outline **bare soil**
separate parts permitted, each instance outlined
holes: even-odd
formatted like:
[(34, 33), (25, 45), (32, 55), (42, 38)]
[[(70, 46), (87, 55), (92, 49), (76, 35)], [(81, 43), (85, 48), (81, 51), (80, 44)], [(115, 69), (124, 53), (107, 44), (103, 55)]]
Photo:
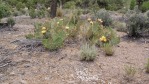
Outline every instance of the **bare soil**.
[[(80, 61), (79, 50), (81, 44), (77, 42), (73, 42), (65, 45), (63, 48), (56, 51), (51, 52), (46, 50), (41, 46), (33, 46), (30, 44), (26, 44), (30, 42), (26, 38), (25, 40), (25, 35), (30, 34), (28, 33), (33, 33), (34, 29), (34, 25), (33, 27), (34, 22), (43, 22), (46, 20), (44, 19), (31, 19), (28, 17), (23, 16), (23, 18), (21, 17), (16, 17), (16, 24), (13, 29), (14, 30), (10, 30), (7, 28), (0, 29), (0, 84), (149, 84), (149, 74), (145, 73), (145, 65), (147, 61), (147, 58), (149, 58), (149, 43), (147, 42), (148, 38), (133, 39), (129, 39), (126, 35), (126, 33), (118, 32), (117, 31), (118, 34), (121, 38), (121, 42), (115, 47), (115, 51), (114, 56), (109, 57), (105, 56), (104, 52), (100, 49), (98, 49), (98, 55), (95, 60), (96, 61), (90, 62), (88, 62)], [(126, 65), (135, 67), (137, 72), (136, 72), (135, 76), (131, 78), (133, 80), (129, 81), (125, 78), (125, 73), (124, 68)]]

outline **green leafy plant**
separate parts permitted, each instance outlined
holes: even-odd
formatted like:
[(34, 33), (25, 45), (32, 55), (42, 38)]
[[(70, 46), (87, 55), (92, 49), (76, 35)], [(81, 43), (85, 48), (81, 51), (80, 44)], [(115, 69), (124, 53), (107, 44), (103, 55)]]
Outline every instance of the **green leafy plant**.
[(10, 10), (9, 6), (3, 3), (0, 3), (0, 19), (3, 19), (1, 18), (6, 17), (10, 15), (11, 13), (10, 14)]
[(30, 9), (29, 12), (29, 16), (33, 19), (37, 17), (36, 11), (34, 9)]
[(149, 57), (148, 59), (145, 69), (146, 67), (146, 72), (149, 73)]
[(42, 44), (43, 44), (45, 48), (49, 49), (51, 51), (56, 50), (63, 46), (63, 44), (65, 40), (66, 36), (65, 32), (56, 32), (58, 33), (53, 33), (51, 36), (51, 38), (45, 39), (42, 40)]
[(124, 2), (125, 4), (124, 0), (97, 0), (97, 2), (100, 8), (104, 8), (108, 10), (116, 10), (120, 9), (124, 7)]
[(62, 20), (64, 19), (55, 18), (53, 19), (49, 20), (51, 21), (46, 21), (45, 23), (41, 24), (37, 23), (33, 26), (35, 26), (34, 36), (36, 39), (40, 39), (41, 40), (44, 47), (49, 50), (52, 51), (56, 50), (62, 47), (63, 47), (64, 42), (67, 37), (67, 33), (69, 32), (65, 31), (69, 29), (65, 29), (66, 25), (65, 21)]
[(149, 10), (149, 1), (144, 1), (141, 7), (142, 12), (147, 12), (145, 11)]
[(43, 10), (37, 10), (36, 12), (36, 16), (39, 18), (41, 18), (45, 17), (45, 11)]
[(16, 6), (17, 10), (19, 10), (25, 8), (25, 4), (21, 2), (18, 2)]
[(136, 0), (131, 0), (130, 6), (130, 10), (133, 10), (136, 4)]
[(75, 1), (68, 1), (70, 2), (66, 2), (64, 5), (64, 8), (68, 8), (73, 9), (75, 7), (76, 3)]
[(14, 7), (14, 5), (15, 7), (18, 2), (17, 0), (7, 0), (7, 3)]
[(23, 15), (28, 15), (28, 9), (27, 9), (23, 8), (25, 9), (20, 9), (20, 11), (22, 14)]
[(15, 25), (15, 21), (14, 18), (10, 17), (7, 19), (8, 26), (11, 28)]
[(87, 44), (82, 45), (80, 52), (81, 58), (81, 60), (89, 61), (93, 61), (95, 58), (97, 54), (97, 47), (96, 49), (95, 45), (90, 46), (90, 45), (86, 43)]

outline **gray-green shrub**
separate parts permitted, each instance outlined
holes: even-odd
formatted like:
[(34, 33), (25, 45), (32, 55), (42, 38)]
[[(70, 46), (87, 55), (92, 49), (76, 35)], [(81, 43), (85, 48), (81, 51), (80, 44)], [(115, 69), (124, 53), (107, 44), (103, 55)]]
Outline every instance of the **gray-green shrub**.
[(102, 19), (103, 23), (103, 26), (108, 26), (112, 25), (112, 20), (110, 16), (109, 12), (104, 9), (99, 10), (96, 14), (96, 17), (100, 19)]
[(81, 58), (81, 60), (89, 61), (93, 61), (95, 58), (97, 54), (97, 47), (96, 49), (95, 45), (90, 46), (90, 45), (86, 43), (87, 44), (82, 45), (80, 52)]
[(15, 25), (15, 21), (14, 18), (10, 17), (7, 19), (8, 26), (11, 28)]
[(127, 22), (127, 29), (128, 27), (127, 31), (128, 29), (127, 33), (128, 31), (128, 36), (134, 37), (138, 37), (142, 35), (143, 32), (147, 29), (148, 29), (149, 25), (148, 27), (149, 20), (148, 19), (144, 14), (140, 13), (135, 13), (132, 15), (131, 16), (127, 21), (126, 24)]

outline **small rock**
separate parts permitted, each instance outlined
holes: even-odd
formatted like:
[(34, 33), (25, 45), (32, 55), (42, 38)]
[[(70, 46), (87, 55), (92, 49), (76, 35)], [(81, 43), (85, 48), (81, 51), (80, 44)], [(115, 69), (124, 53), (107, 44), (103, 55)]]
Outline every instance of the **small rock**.
[(49, 77), (45, 77), (45, 80), (50, 80), (50, 78)]
[(24, 68), (26, 68), (30, 67), (30, 64), (26, 64), (25, 63)]
[(27, 81), (23, 80), (21, 80), (20, 83), (23, 84), (28, 84)]
[(15, 72), (11, 72), (10, 75), (15, 75)]

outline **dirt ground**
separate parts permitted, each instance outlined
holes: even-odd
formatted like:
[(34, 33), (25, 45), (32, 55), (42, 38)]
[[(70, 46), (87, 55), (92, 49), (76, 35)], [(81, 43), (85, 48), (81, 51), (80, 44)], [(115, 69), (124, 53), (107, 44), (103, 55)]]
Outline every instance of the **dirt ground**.
[[(79, 52), (80, 44), (78, 43), (73, 42), (69, 44), (66, 44), (63, 48), (53, 52), (48, 51), (44, 50), (41, 46), (37, 46), (33, 47), (29, 46), (24, 46), (26, 41), (25, 36), (26, 35), (33, 32), (34, 28), (33, 23), (36, 22), (40, 21), (42, 22), (46, 20), (44, 19), (29, 19), (29, 17), (21, 16), (23, 17), (16, 17), (16, 25), (14, 26), (14, 30), (8, 30), (8, 28), (2, 29), (0, 29), (0, 84), (149, 84), (149, 74), (145, 73), (145, 69), (144, 68), (147, 61), (147, 58), (149, 58), (149, 44), (146, 40), (145, 38), (135, 39), (128, 40), (126, 33), (118, 32), (118, 34), (121, 38), (121, 42), (115, 47), (115, 52), (114, 56), (108, 57), (105, 56), (103, 52), (99, 49), (98, 50), (98, 55), (95, 60), (94, 62), (88, 62), (80, 61)], [(126, 80), (124, 76), (125, 76), (125, 73), (124, 68), (126, 65), (135, 67), (136, 69), (136, 73), (134, 77), (133, 77), (131, 81)]]

